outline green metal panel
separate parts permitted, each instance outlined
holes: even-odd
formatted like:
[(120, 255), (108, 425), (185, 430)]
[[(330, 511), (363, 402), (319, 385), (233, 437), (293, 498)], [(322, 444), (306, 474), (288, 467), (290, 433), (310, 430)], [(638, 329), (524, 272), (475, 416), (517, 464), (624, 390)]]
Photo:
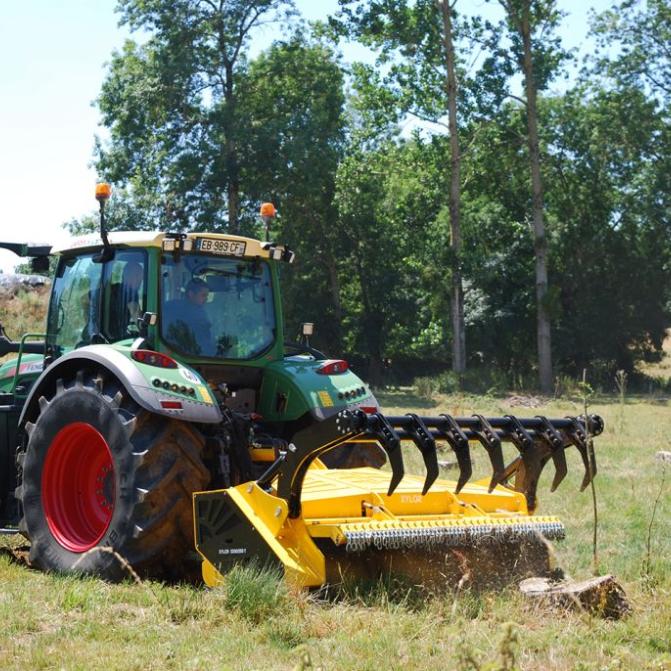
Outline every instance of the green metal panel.
[(0, 365), (0, 392), (5, 393), (9, 393), (13, 391), (15, 378), (18, 387), (29, 387), (40, 374), (43, 366), (43, 356), (39, 354), (24, 354), (21, 358), (17, 377), (17, 364), (18, 358), (7, 361)]
[(309, 411), (315, 411), (319, 414), (330, 415), (335, 409), (359, 406), (371, 397), (370, 389), (358, 376), (351, 371), (335, 375), (321, 375), (317, 371), (325, 362), (299, 357), (293, 357), (271, 363), (266, 368), (260, 393), (259, 412), (267, 421), (291, 421), (297, 419)]

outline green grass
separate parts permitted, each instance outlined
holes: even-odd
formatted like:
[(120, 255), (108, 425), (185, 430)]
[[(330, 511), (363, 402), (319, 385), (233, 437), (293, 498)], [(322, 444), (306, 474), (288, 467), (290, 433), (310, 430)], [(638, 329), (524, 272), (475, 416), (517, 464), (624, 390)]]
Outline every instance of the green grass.
[[(650, 570), (645, 574), (649, 524), (662, 479), (661, 464), (654, 459), (656, 451), (671, 448), (671, 408), (668, 400), (631, 398), (621, 405), (616, 398), (595, 399), (589, 410), (603, 415), (607, 429), (597, 443), (599, 474), (596, 481), (599, 510), (599, 573), (613, 573), (623, 585), (634, 610), (624, 621), (612, 622), (529, 603), (513, 589), (479, 595), (450, 593), (423, 600), (394, 598), (383, 588), (328, 601), (293, 591), (277, 576), (255, 570), (235, 572), (221, 589), (210, 590), (153, 583), (111, 585), (89, 578), (75, 578), (38, 574), (0, 555), (0, 620), (4, 629), (0, 642), (2, 669), (281, 669), (308, 668), (365, 670), (394, 669), (671, 669), (671, 471), (667, 475), (650, 536)], [(576, 450), (569, 450), (569, 475), (556, 493), (549, 494), (550, 467), (540, 482), (541, 512), (560, 515), (567, 526), (567, 539), (555, 548), (561, 564), (576, 579), (592, 575), (592, 508), (590, 491), (578, 492), (583, 470)], [(511, 407), (504, 398), (457, 395), (437, 397), (428, 408), (407, 391), (379, 395), (387, 413), (394, 414), (414, 409), (427, 415), (436, 412), (535, 415), (562, 416), (583, 411), (579, 402), (553, 401), (541, 408)], [(419, 461), (410, 447), (406, 460), (419, 470)], [(485, 472), (485, 456), (476, 451), (476, 467)]]
[[(576, 612), (559, 612), (526, 600), (513, 589), (476, 595), (467, 592), (419, 599), (379, 585), (352, 591), (332, 602), (292, 590), (275, 575), (255, 570), (234, 572), (222, 588), (211, 590), (146, 582), (112, 585), (93, 579), (39, 574), (0, 554), (0, 668), (5, 669), (160, 670), (203, 669), (326, 669), (355, 671), (389, 669), (491, 670), (496, 669), (613, 671), (623, 669), (671, 670), (671, 467), (660, 495), (663, 473), (654, 456), (658, 450), (671, 450), (671, 403), (663, 397), (628, 397), (623, 405), (615, 396), (592, 399), (589, 411), (603, 415), (607, 431), (597, 440), (598, 569), (601, 574), (613, 573), (624, 587), (634, 612), (623, 621), (605, 621)], [(592, 576), (592, 508), (590, 491), (578, 492), (583, 469), (576, 450), (568, 451), (569, 475), (556, 493), (550, 495), (551, 467), (545, 470), (539, 489), (540, 513), (559, 514), (567, 527), (567, 539), (555, 548), (560, 563), (573, 578)], [(582, 413), (580, 399), (552, 401), (540, 408), (514, 407), (503, 397), (458, 394), (421, 397), (409, 389), (378, 395), (387, 414), (403, 413), (468, 415), (472, 413), (562, 416)], [(0, 317), (13, 338), (26, 331), (40, 330), (46, 295), (37, 295), (4, 302)], [(412, 447), (405, 450), (407, 469), (421, 472), (421, 461)], [(484, 452), (475, 448), (476, 476), (487, 474)], [(669, 377), (669, 357), (647, 374)], [(18, 544), (19, 538), (0, 538), (0, 548)], [(650, 534), (652, 510), (658, 498), (657, 510)]]

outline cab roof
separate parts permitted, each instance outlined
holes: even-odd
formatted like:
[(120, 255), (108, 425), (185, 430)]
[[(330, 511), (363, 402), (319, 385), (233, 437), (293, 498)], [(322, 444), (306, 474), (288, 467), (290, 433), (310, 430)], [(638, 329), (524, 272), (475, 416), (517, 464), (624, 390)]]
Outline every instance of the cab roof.
[[(178, 247), (187, 252), (194, 250), (219, 254), (253, 258), (258, 257), (293, 262), (294, 254), (286, 246), (241, 236), (217, 233), (193, 232), (184, 234), (155, 231), (113, 231), (108, 233), (110, 246), (120, 248), (134, 247), (141, 248), (153, 247), (173, 251)], [(65, 244), (55, 246), (51, 251), (52, 254), (63, 254), (90, 249), (100, 249), (104, 244), (98, 232), (72, 238)], [(236, 253), (230, 254), (215, 250), (214, 246), (217, 242), (221, 244), (217, 247), (222, 248), (221, 243), (239, 243)], [(209, 240), (208, 249), (197, 250), (198, 240)]]

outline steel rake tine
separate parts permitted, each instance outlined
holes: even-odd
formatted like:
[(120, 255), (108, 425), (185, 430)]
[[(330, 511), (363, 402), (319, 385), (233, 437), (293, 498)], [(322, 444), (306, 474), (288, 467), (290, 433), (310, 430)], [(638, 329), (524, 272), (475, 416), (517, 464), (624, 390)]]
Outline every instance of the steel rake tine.
[(446, 440), (450, 445), (455, 453), (460, 474), (458, 480), (455, 490), (455, 494), (459, 494), (472, 475), (472, 464), (470, 456), (470, 451), (468, 439), (454, 418), (446, 414), (441, 414), (442, 422), (436, 427), (439, 432)]
[(603, 420), (598, 416), (590, 415), (586, 417), (581, 416), (577, 419), (583, 420), (587, 432), (586, 437), (587, 453), (589, 458), (588, 467), (590, 467), (590, 482), (593, 480), (597, 473), (597, 468), (596, 457), (594, 449), (593, 436), (602, 434), (603, 428)]
[(421, 418), (417, 415), (413, 413), (406, 414), (412, 421), (412, 426), (405, 428), (420, 451), (426, 468), (426, 476), (422, 492), (422, 496), (426, 494), (439, 475), (439, 471), (435, 441)]
[(368, 416), (368, 424), (367, 433), (372, 434), (379, 441), (386, 453), (392, 470), (392, 475), (387, 495), (391, 496), (403, 478), (404, 476), (404, 467), (401, 448), (401, 441), (395, 430), (385, 417), (379, 413)]
[(542, 426), (538, 431), (549, 447), (551, 451), (551, 456), (555, 469), (555, 473), (551, 487), (551, 492), (555, 491), (566, 476), (568, 471), (564, 447), (564, 441), (562, 437), (547, 418), (540, 415), (536, 417), (541, 421)]
[(539, 478), (545, 464), (543, 456), (535, 443), (533, 438), (529, 433), (522, 425), (518, 418), (512, 415), (506, 415), (505, 417), (510, 423), (509, 433), (511, 440), (520, 453), (523, 465), (523, 481), (522, 490), (527, 500), (527, 507), (533, 512), (536, 507), (536, 495)]
[(477, 419), (480, 425), (478, 429), (473, 428), (473, 431), (487, 452), (492, 468), (492, 476), (488, 488), (489, 493), (504, 480), (505, 467), (501, 441), (487, 419), (483, 415), (475, 414), (472, 416)]
[(591, 481), (593, 474), (588, 453), (588, 443), (587, 436), (583, 427), (576, 418), (570, 417), (565, 418), (571, 421), (571, 428), (566, 430), (566, 433), (570, 443), (577, 448), (581, 456), (585, 471), (584, 477), (580, 487), (580, 492), (584, 491)]

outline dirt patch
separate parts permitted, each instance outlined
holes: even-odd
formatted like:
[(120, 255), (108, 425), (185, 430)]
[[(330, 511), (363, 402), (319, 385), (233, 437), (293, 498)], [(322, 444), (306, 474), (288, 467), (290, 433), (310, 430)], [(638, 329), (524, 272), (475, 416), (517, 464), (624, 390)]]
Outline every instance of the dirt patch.
[(32, 567), (29, 561), (29, 554), (30, 546), (26, 544), (18, 547), (0, 547), (0, 556), (8, 557), (12, 563), (18, 564), (30, 568)]
[(535, 408), (545, 406), (549, 401), (549, 399), (542, 397), (523, 395), (513, 395), (506, 398), (504, 402), (511, 407), (524, 407)]

